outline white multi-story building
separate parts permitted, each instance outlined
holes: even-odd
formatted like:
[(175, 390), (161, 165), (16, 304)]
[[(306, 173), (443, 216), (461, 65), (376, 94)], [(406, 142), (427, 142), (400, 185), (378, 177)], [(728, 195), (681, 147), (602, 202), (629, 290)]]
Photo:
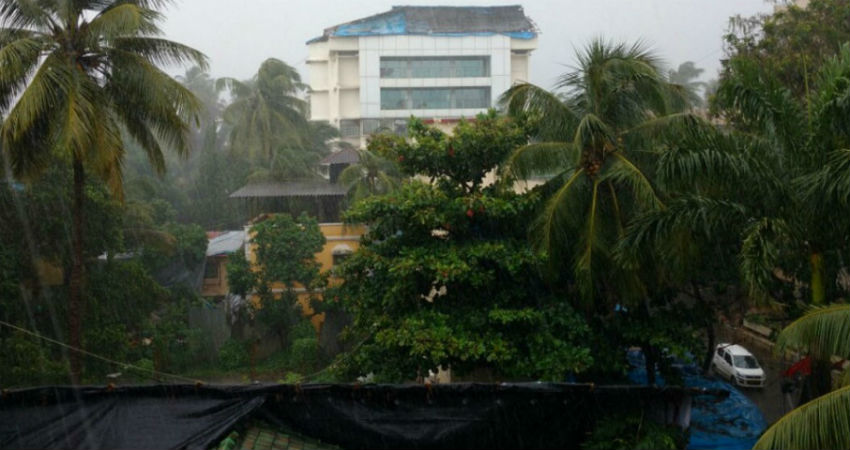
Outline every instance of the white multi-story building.
[(529, 80), (529, 56), (537, 45), (537, 28), (519, 6), (477, 7), (433, 7), (395, 6), (390, 11), (325, 29), (323, 35), (308, 41), (311, 119), (326, 121), (338, 127), (344, 140), (359, 146), (365, 145), (365, 137), (374, 132), (384, 130), (403, 132), (411, 115), (448, 127), (462, 117), (472, 117), (495, 105), (500, 95), (516, 82)]

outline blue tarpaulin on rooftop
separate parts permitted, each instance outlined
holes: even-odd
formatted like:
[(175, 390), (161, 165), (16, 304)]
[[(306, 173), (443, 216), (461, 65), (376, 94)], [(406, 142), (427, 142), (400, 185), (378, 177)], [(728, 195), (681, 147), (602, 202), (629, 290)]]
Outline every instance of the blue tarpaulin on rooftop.
[[(732, 385), (723, 381), (702, 376), (698, 367), (693, 364), (678, 364), (674, 366), (680, 370), (685, 387), (709, 389), (715, 390), (720, 389), (729, 391), (730, 395), (723, 399), (713, 396), (696, 396), (693, 401), (690, 426), (690, 436), (687, 448), (691, 450), (713, 449), (722, 450), (747, 450), (752, 448), (767, 426), (766, 422), (758, 406)], [(637, 384), (647, 384), (647, 376), (643, 354), (639, 351), (629, 351), (628, 360), (633, 369), (629, 373), (630, 380)], [(657, 374), (656, 384), (662, 387), (665, 383), (664, 378)]]

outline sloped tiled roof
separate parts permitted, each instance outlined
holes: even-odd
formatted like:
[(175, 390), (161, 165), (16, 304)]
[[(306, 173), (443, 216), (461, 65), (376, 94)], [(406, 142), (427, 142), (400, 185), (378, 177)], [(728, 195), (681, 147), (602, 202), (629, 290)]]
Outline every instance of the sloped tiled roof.
[(336, 196), (341, 197), (346, 195), (347, 191), (345, 187), (322, 180), (306, 180), (304, 181), (270, 182), (249, 184), (230, 194), (230, 198), (282, 197), (317, 197)]
[(345, 148), (339, 151), (334, 152), (322, 159), (319, 163), (320, 165), (343, 164), (355, 164), (359, 162), (359, 152), (355, 149), (349, 148)]
[(390, 35), (447, 35), (451, 36), (501, 34), (520, 39), (531, 39), (537, 36), (537, 27), (524, 13), (523, 8), (517, 4), (508, 6), (474, 7), (424, 6), (394, 6), (390, 11), (341, 24), (325, 29), (323, 35), (307, 42), (308, 43), (325, 40), (332, 36), (367, 36)]

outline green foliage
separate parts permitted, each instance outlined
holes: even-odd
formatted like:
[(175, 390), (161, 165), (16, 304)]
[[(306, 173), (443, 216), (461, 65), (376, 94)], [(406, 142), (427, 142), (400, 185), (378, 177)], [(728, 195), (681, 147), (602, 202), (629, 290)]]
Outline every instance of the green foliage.
[[(392, 161), (396, 161), (404, 174), (411, 175), (423, 175), (433, 179), (445, 189), (451, 188), (455, 189), (462, 188), (466, 193), (475, 192), (480, 188), (485, 175), (503, 161), (510, 152), (526, 141), (525, 130), (517, 122), (497, 115), (496, 111), (492, 110), (485, 114), (479, 114), (474, 121), (461, 120), (449, 136), (435, 128), (426, 126), (421, 120), (414, 118), (410, 120), (408, 130), (408, 140), (398, 136), (388, 135), (372, 138), (369, 149)], [(485, 141), (489, 145), (480, 145)]]
[(228, 89), (234, 101), (223, 110), (222, 117), (231, 128), (229, 138), (230, 149), (245, 156), (265, 169), (254, 173), (255, 177), (268, 178), (304, 177), (312, 175), (314, 166), (327, 151), (326, 142), (338, 134), (334, 128), (327, 124), (309, 122), (307, 116), (308, 104), (298, 96), (306, 90), (298, 71), (284, 62), (271, 57), (262, 63), (257, 73), (251, 80), (239, 81), (232, 78), (217, 79), (217, 88)]
[(832, 392), (817, 398), (791, 411), (774, 424), (762, 435), (753, 448), (759, 450), (796, 448), (815, 449), (826, 449), (847, 448), (850, 443), (850, 429), (846, 425), (850, 419), (850, 386), (845, 386)]
[(266, 284), (276, 281), (282, 282), (290, 288), (294, 287), (294, 283), (299, 283), (304, 286), (310, 286), (319, 279), (320, 264), (315, 260), (315, 253), (320, 252), (325, 243), (325, 239), (319, 228), (317, 220), (303, 213), (295, 220), (290, 215), (282, 214), (273, 216), (252, 227), (252, 232), (256, 233), (252, 241), (255, 246), (260, 282)]
[[(295, 220), (288, 213), (272, 216), (252, 227), (254, 235), (252, 242), (256, 256), (257, 273), (249, 274), (250, 268), (246, 270), (245, 263), (238, 258), (234, 259), (234, 267), (237, 271), (233, 278), (239, 289), (244, 289), (249, 281), (253, 280), (252, 290), (258, 293), (261, 303), (256, 313), (257, 319), (278, 335), (283, 349), (289, 345), (288, 336), (292, 327), (301, 319), (301, 309), (295, 289), (299, 285), (310, 290), (323, 287), (327, 280), (320, 272), (321, 265), (315, 258), (315, 254), (322, 250), (326, 240), (315, 219), (303, 213)], [(286, 289), (278, 295), (272, 291), (272, 285), (277, 282), (283, 283)]]
[(186, 224), (168, 223), (165, 228), (176, 239), (175, 258), (181, 261), (189, 267), (195, 266), (204, 259), (208, 241), (206, 234), (200, 226), (196, 224)]
[(228, 261), (226, 267), (229, 288), (231, 292), (237, 295), (245, 296), (253, 290), (256, 283), (256, 274), (252, 269), (250, 264), (245, 257), (244, 252), (240, 251), (232, 254), (228, 257)]
[(385, 145), (389, 142), (393, 142), (397, 139), (391, 135), (370, 135), (367, 145), (367, 150), (359, 150), (359, 162), (346, 167), (339, 175), (338, 183), (348, 188), (349, 198), (352, 202), (363, 199), (369, 196), (386, 194), (398, 188), (401, 183), (401, 174), (397, 165), (392, 161), (375, 153), (380, 145)]
[(747, 59), (764, 68), (791, 90), (797, 98), (805, 98), (807, 87), (822, 64), (836, 53), (841, 45), (850, 40), (850, 4), (842, 0), (812, 0), (803, 8), (790, 3), (787, 8), (770, 15), (745, 18), (738, 16), (732, 18), (725, 38), (729, 64), (734, 64), (735, 60)]
[[(400, 164), (407, 173), (420, 173), (442, 177), (435, 185), (412, 180), (393, 193), (360, 201), (347, 212), (346, 220), (369, 225), (359, 250), (346, 260), (340, 273), (345, 283), (336, 291), (355, 322), (348, 334), (359, 341), (352, 352), (341, 356), (336, 363), (337, 371), (345, 380), (371, 372), (381, 381), (403, 381), (426, 375), (429, 370), (450, 366), (459, 375), (481, 369), (492, 371), (498, 378), (562, 380), (569, 374), (585, 370), (594, 361), (582, 343), (588, 332), (585, 321), (568, 306), (568, 302), (547, 287), (540, 273), (546, 256), (530, 249), (526, 242), (526, 220), (539, 204), (538, 195), (521, 196), (499, 186), (481, 187), (479, 176), (494, 168), (496, 155), (504, 156), (510, 149), (508, 143), (489, 148), (492, 142), (509, 142), (520, 137), (516, 123), (490, 115), (460, 128), (463, 140), (455, 140), (434, 129), (414, 124), (411, 143), (386, 136), (395, 143), (391, 151), (405, 159)], [(479, 166), (468, 165), (455, 171), (448, 169), (459, 153), (448, 152), (450, 142), (456, 152), (468, 153)]]
[(642, 289), (632, 273), (613, 261), (614, 246), (621, 237), (627, 224), (638, 214), (663, 209), (663, 204), (651, 175), (652, 150), (677, 130), (696, 128), (700, 122), (696, 117), (683, 111), (689, 106), (683, 89), (668, 82), (660, 70), (658, 58), (639, 43), (629, 46), (596, 39), (577, 55), (580, 64), (577, 69), (561, 76), (555, 93), (530, 84), (516, 84), (500, 100), (511, 116), (528, 121), (533, 141), (514, 150), (502, 166), (503, 174), (508, 181), (522, 180), (534, 175), (546, 175), (552, 178), (541, 190), (547, 196), (546, 204), (538, 213), (532, 232), (536, 246), (549, 254), (552, 272), (562, 281), (574, 285), (586, 307), (594, 302), (606, 304), (643, 297)]
[(588, 438), (580, 447), (584, 450), (627, 450), (631, 449), (652, 450), (659, 449), (674, 450), (684, 448), (687, 442), (687, 434), (676, 426), (666, 426), (658, 424), (638, 415), (629, 415), (615, 414), (599, 421)]
[(787, 347), (804, 350), (813, 356), (827, 361), (834, 355), (846, 358), (850, 357), (850, 305), (844, 304), (836, 304), (821, 308), (814, 308), (782, 330), (777, 339), (777, 351), (782, 351)]
[(238, 369), (248, 365), (250, 352), (250, 345), (244, 342), (231, 338), (226, 341), (219, 350), (218, 359), (218, 366), (226, 370)]
[(62, 384), (67, 383), (68, 368), (66, 363), (57, 361), (47, 343), (20, 332), (16, 331), (10, 333), (0, 333), (0, 384), (5, 388), (16, 386), (25, 387), (44, 384)]
[(679, 65), (677, 69), (668, 71), (668, 81), (681, 88), (684, 92), (690, 104), (696, 107), (703, 107), (704, 101), (697, 91), (707, 86), (705, 82), (696, 81), (704, 71), (704, 69), (698, 68), (693, 61), (687, 61)]

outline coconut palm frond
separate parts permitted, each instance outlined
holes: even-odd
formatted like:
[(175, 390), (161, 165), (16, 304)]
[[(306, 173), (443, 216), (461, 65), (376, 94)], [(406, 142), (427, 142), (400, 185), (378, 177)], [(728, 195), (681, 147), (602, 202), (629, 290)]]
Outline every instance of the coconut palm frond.
[(584, 176), (584, 169), (576, 169), (569, 176), (563, 184), (547, 202), (543, 212), (539, 217), (536, 228), (537, 232), (533, 233), (539, 247), (551, 253), (557, 253), (559, 249), (566, 248), (572, 237), (569, 230), (576, 229), (578, 215), (573, 212), (571, 207), (577, 200), (578, 194), (582, 189), (580, 185)]
[(502, 165), (501, 170), (506, 176), (520, 180), (524, 180), (536, 175), (549, 175), (577, 165), (580, 157), (580, 150), (570, 143), (558, 142), (544, 142), (528, 144), (515, 150)]
[[(709, 242), (722, 232), (734, 228), (745, 215), (745, 209), (743, 205), (733, 202), (692, 195), (687, 195), (668, 202), (665, 208), (643, 214), (629, 224), (624, 239), (619, 242), (617, 252), (621, 259), (633, 259), (640, 253), (656, 248), (664, 249), (670, 243), (674, 241), (673, 236), (680, 232), (699, 236)], [(667, 258), (676, 256), (668, 253)]]
[[(256, 76), (251, 80), (242, 82), (229, 78), (218, 79), (216, 83), (218, 89), (228, 89), (236, 99), (223, 111), (223, 119), (233, 127), (229, 139), (231, 150), (245, 154), (252, 158), (300, 160), (305, 152), (318, 154), (325, 150), (316, 146), (310, 131), (315, 129), (307, 119), (307, 104), (296, 96), (305, 88), (296, 69), (279, 60), (271, 58), (262, 63)], [(311, 169), (299, 165), (294, 171), (293, 175), (309, 175)], [(284, 156), (281, 152), (291, 153)]]
[(574, 273), (577, 286), (582, 298), (586, 301), (592, 300), (594, 289), (594, 265), (595, 261), (594, 256), (595, 251), (603, 247), (602, 241), (602, 233), (600, 229), (599, 187), (601, 180), (597, 178), (593, 182), (589, 208), (586, 215), (587, 222), (583, 231), (582, 248), (580, 253), (574, 264)]
[(839, 449), (850, 448), (850, 386), (846, 386), (818, 398), (793, 410), (781, 418), (764, 433), (754, 446), (754, 450), (787, 449)]
[(633, 195), (636, 202), (643, 208), (647, 210), (652, 210), (660, 208), (664, 206), (657, 195), (654, 187), (645, 174), (631, 161), (619, 152), (613, 153), (614, 159), (604, 172), (603, 178), (615, 182), (615, 184), (623, 184), (627, 186)]
[(780, 351), (788, 347), (806, 350), (819, 358), (826, 359), (834, 355), (846, 358), (850, 357), (850, 305), (841, 304), (817, 308), (813, 308), (806, 314), (785, 327), (777, 338), (777, 350)]
[(521, 83), (513, 86), (501, 96), (499, 102), (508, 114), (514, 116), (527, 115), (538, 129), (538, 137), (545, 140), (552, 139), (557, 139), (569, 133), (576, 125), (580, 119), (579, 115), (556, 94), (529, 83)]
[(842, 149), (831, 153), (823, 167), (819, 170), (802, 176), (794, 181), (794, 185), (802, 191), (806, 202), (813, 204), (821, 204), (824, 208), (850, 205), (850, 149)]
[(791, 232), (787, 224), (783, 219), (771, 218), (762, 218), (745, 229), (739, 259), (741, 276), (748, 287), (752, 297), (758, 299), (765, 299), (768, 285), (774, 280), (774, 271), (777, 267), (781, 251), (781, 245), (791, 240)]

